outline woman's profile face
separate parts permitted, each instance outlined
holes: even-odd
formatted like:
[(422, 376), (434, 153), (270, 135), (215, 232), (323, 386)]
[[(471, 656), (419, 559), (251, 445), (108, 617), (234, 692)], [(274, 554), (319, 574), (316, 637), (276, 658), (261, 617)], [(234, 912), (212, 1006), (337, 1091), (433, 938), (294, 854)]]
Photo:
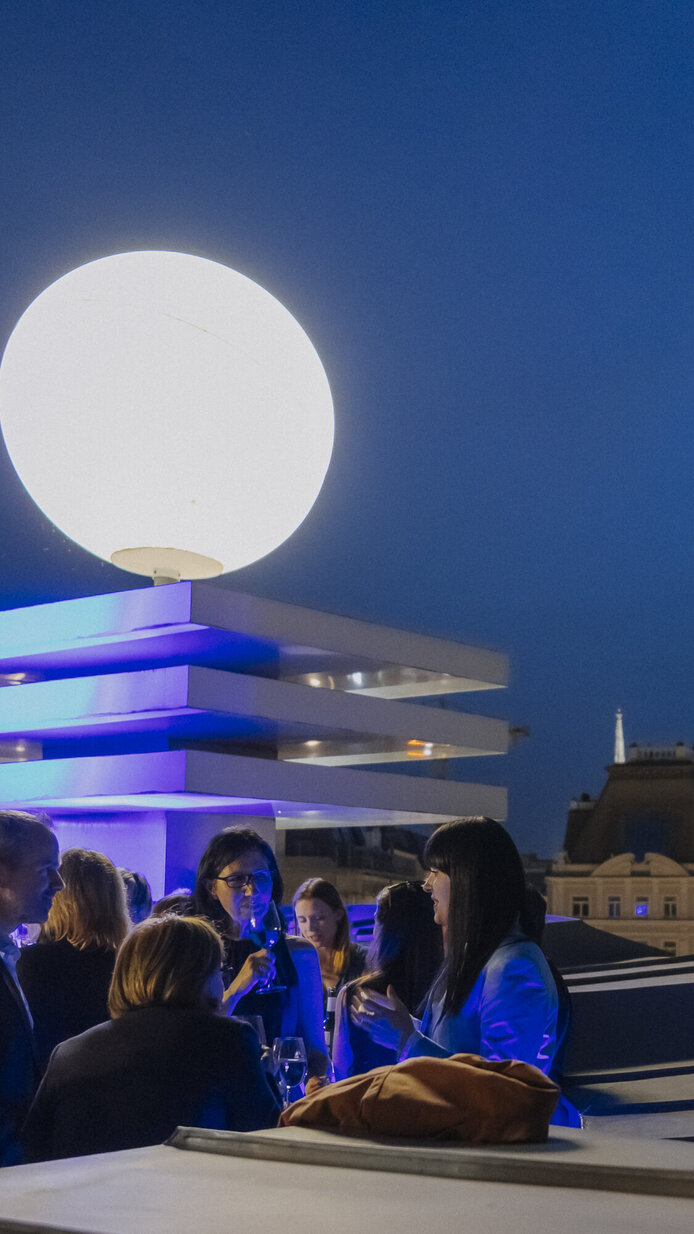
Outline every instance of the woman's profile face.
[(322, 900), (315, 898), (311, 899), (300, 899), (295, 906), (295, 913), (298, 927), (302, 937), (312, 943), (314, 947), (330, 949), (334, 947), (337, 934), (338, 926), (344, 915), (343, 910), (334, 910)]
[(251, 917), (261, 917), (267, 912), (272, 895), (272, 875), (266, 858), (259, 849), (250, 849), (235, 860), (224, 866), (217, 877), (209, 881), (210, 894), (216, 899), (233, 922), (241, 926), (247, 923)]
[(436, 869), (430, 870), (424, 883), (424, 888), (432, 897), (435, 922), (443, 928), (447, 927), (448, 922), (450, 895), (450, 877), (441, 871)]

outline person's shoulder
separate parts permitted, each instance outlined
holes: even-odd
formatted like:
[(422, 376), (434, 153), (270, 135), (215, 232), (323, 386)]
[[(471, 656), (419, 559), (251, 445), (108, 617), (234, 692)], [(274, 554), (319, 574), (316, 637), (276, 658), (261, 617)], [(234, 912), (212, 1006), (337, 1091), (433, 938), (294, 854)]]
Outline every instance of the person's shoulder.
[(362, 946), (355, 943), (350, 943), (349, 948), (346, 969), (349, 980), (362, 974), (366, 962), (367, 950)]
[(314, 946), (307, 941), (296, 936), (287, 936), (286, 941), (289, 953), (299, 976), (303, 973), (305, 979), (310, 974), (316, 975), (320, 982), (320, 966), (317, 952)]
[(190, 1012), (186, 1028), (186, 1037), (189, 1033), (197, 1051), (202, 1049), (212, 1067), (221, 1065), (224, 1071), (231, 1066), (237, 1066), (241, 1058), (251, 1066), (253, 1059), (260, 1059), (260, 1045), (257, 1034), (251, 1025), (233, 1016), (218, 1015), (211, 1011)]
[(293, 957), (297, 954), (316, 954), (315, 949), (311, 943), (301, 937), (294, 935), (286, 935), (285, 940), (286, 944)]
[(507, 936), (496, 949), (485, 966), (485, 971), (488, 976), (498, 976), (505, 970), (520, 976), (523, 972), (537, 974), (545, 981), (551, 980), (551, 973), (545, 956), (541, 948), (534, 941), (519, 933), (514, 933)]
[(56, 960), (62, 957), (70, 955), (75, 950), (66, 939), (40, 941), (21, 949), (17, 962), (17, 970), (18, 974), (38, 971), (55, 964)]
[(297, 936), (290, 935), (285, 938), (287, 947), (295, 966), (311, 967), (316, 966), (319, 968), (319, 964), (317, 951), (311, 943)]
[(70, 1066), (75, 1059), (93, 1053), (109, 1052), (112, 1047), (112, 1040), (121, 1034), (121, 1020), (108, 1020), (91, 1027), (80, 1034), (66, 1039), (58, 1044), (52, 1052), (50, 1061), (53, 1069), (57, 1067)]

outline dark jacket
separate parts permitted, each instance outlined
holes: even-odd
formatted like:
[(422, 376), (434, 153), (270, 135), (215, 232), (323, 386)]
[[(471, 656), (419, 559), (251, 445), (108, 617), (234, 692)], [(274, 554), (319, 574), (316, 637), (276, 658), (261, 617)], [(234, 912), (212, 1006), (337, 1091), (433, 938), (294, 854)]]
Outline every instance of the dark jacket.
[(109, 1018), (107, 996), (115, 961), (115, 950), (95, 947), (80, 949), (64, 939), (23, 947), (17, 965), (17, 974), (32, 1013), (39, 1065), (43, 1073), (54, 1047), (62, 1041), (79, 1034)]
[(57, 1046), (30, 1111), (24, 1132), (27, 1159), (32, 1161), (120, 1150), (161, 1143), (180, 1125), (244, 1131), (274, 1126), (280, 1109), (261, 1068), (258, 1038), (250, 1025), (202, 1011), (146, 1005)]
[(0, 958), (0, 1166), (15, 1164), (21, 1159), (19, 1133), (38, 1083), (39, 1075), (32, 1030), (23, 1002), (12, 976)]

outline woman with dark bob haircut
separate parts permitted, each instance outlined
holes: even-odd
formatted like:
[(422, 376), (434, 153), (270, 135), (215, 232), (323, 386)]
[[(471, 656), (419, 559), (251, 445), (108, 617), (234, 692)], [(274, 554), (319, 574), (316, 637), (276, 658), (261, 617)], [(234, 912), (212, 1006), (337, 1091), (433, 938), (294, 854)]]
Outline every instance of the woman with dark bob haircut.
[(430, 991), (420, 1029), (391, 984), (385, 996), (368, 989), (359, 990), (352, 1013), (355, 1022), (377, 1042), (395, 1049), (399, 1060), (422, 1055), (445, 1057), (455, 1053), (474, 1053), (491, 1060), (520, 1059), (548, 1073), (556, 1050), (557, 990), (544, 955), (523, 929), (526, 887), (521, 858), (509, 834), (499, 823), (487, 818), (467, 818), (441, 826), (429, 839), (423, 859), (430, 870), (424, 885), (432, 897), (435, 919), (443, 930), (445, 954), (443, 966)]
[(283, 885), (272, 848), (253, 830), (232, 826), (215, 835), (208, 844), (199, 863), (189, 911), (204, 917), (213, 924), (223, 943), (225, 955), (223, 1004), (228, 1015), (261, 1016), (268, 1044), (276, 1037), (299, 1036), (304, 1039), (307, 1056), (308, 1092), (325, 1078), (329, 1063), (324, 1043), (321, 975), (315, 948), (301, 938), (287, 937), (283, 931), (271, 952), (264, 947), (252, 929), (251, 920), (263, 917), (273, 901), (279, 911), (283, 890)]
[(340, 1079), (398, 1061), (396, 1052), (371, 1040), (365, 1031), (351, 1021), (349, 1010), (361, 988), (365, 987), (385, 995), (389, 987), (393, 989), (411, 1014), (415, 1015), (429, 990), (443, 960), (442, 931), (435, 921), (431, 899), (420, 882), (403, 881), (384, 888), (378, 895), (372, 944), (367, 955), (365, 974), (342, 989), (337, 1000), (335, 1033), (332, 1057), (336, 1078)]
[(203, 919), (172, 916), (148, 919), (134, 928), (119, 950), (109, 996), (111, 1020), (57, 1046), (27, 1118), (24, 1135), (27, 1158), (36, 1161), (139, 1147), (164, 1141), (178, 1125), (245, 1131), (274, 1126), (279, 1110), (261, 1067), (258, 1038), (250, 1026), (218, 1015), (223, 992), (221, 973), (222, 949), (217, 932)]

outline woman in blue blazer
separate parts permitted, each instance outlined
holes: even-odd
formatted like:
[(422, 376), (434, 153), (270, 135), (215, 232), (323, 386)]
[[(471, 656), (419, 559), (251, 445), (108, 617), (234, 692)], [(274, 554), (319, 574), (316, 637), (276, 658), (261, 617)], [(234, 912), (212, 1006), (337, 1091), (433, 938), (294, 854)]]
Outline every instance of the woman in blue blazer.
[(474, 1053), (491, 1060), (514, 1059), (532, 1063), (548, 1074), (557, 1045), (557, 990), (544, 954), (523, 930), (525, 879), (520, 856), (510, 836), (500, 824), (488, 818), (470, 818), (447, 824), (437, 830), (427, 844), (424, 860), (430, 870), (424, 886), (432, 896), (435, 918), (444, 931), (445, 962), (430, 992), (421, 1023), (416, 1023), (391, 986), (385, 996), (364, 988), (358, 994), (352, 1012), (353, 1020), (379, 1043), (395, 1049), (400, 1060), (417, 1056), (446, 1057), (454, 1053)]

